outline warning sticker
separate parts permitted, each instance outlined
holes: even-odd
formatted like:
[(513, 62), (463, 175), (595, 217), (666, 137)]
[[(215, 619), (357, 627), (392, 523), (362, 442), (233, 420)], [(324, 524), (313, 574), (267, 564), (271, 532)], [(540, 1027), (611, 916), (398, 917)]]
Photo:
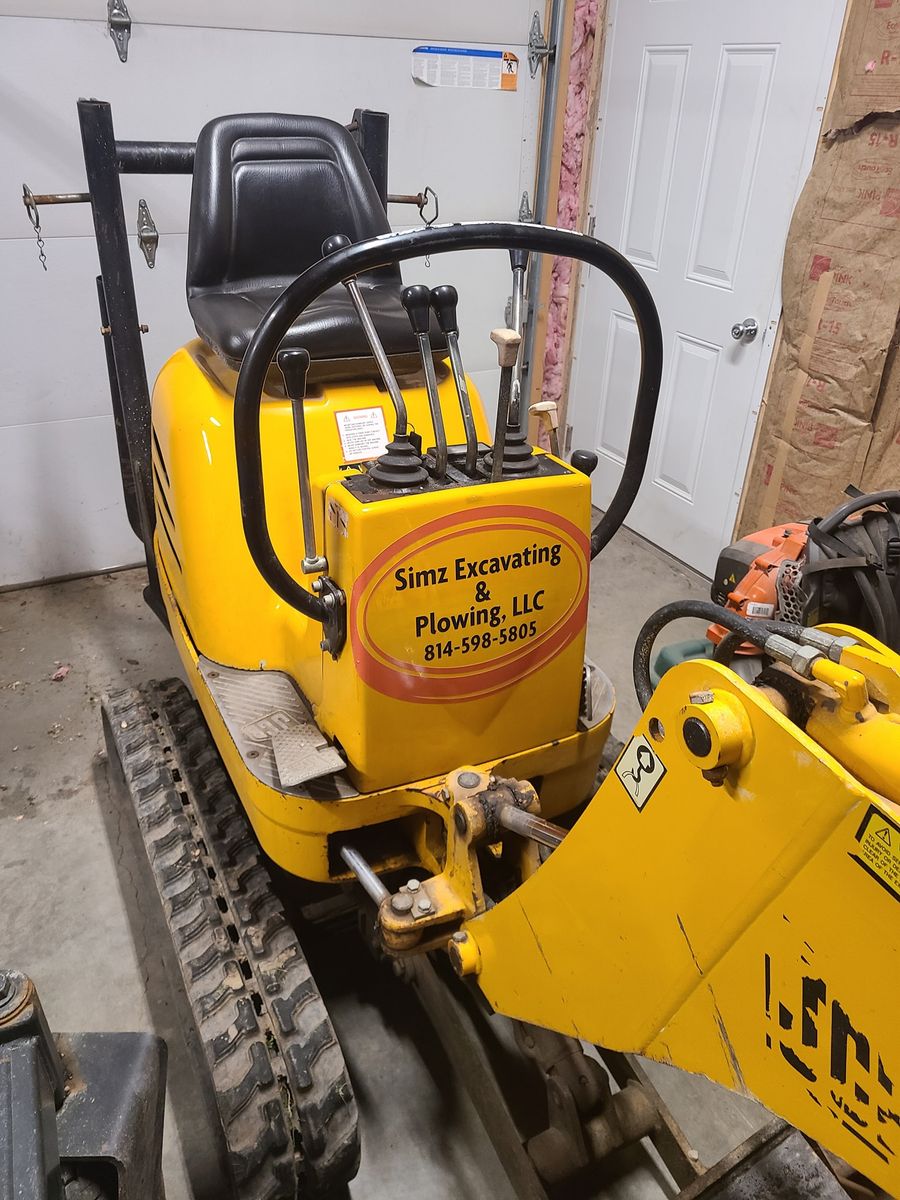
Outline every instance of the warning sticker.
[(641, 811), (666, 773), (666, 768), (648, 740), (642, 734), (632, 738), (620, 756), (614, 768), (617, 776), (637, 808)]
[(383, 410), (379, 407), (339, 411), (335, 413), (340, 439), (344, 462), (361, 462), (376, 458), (384, 452), (388, 438)]
[(883, 887), (896, 898), (900, 900), (900, 826), (884, 815), (874, 806), (870, 806), (856, 836), (858, 851), (850, 856), (860, 865)]

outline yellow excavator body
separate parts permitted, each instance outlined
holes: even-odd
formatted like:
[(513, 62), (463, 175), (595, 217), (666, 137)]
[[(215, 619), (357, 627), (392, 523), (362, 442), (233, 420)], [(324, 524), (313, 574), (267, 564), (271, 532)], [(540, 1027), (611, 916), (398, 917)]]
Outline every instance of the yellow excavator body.
[[(320, 883), (348, 875), (329, 840), (351, 831), (377, 827), (379, 870), (415, 864), (418, 832), (406, 829), (405, 817), (431, 809), (421, 792), (464, 760), (503, 775), (538, 781), (544, 813), (555, 816), (588, 798), (611, 721), (613, 694), (589, 722), (582, 715), (590, 521), (590, 483), (582, 473), (543, 453), (540, 474), (494, 487), (486, 479), (417, 496), (375, 494), (352, 449), (369, 456), (393, 418), (389, 398), (372, 380), (322, 384), (304, 400), (316, 534), (334, 579), (347, 595), (348, 645), (336, 658), (323, 647), (321, 626), (281, 601), (261, 578), (244, 541), (236, 473), (233, 398), (236, 374), (198, 340), (181, 349), (164, 366), (154, 388), (152, 412), (157, 563), (169, 621), (186, 671), (264, 849), (284, 870)], [(292, 680), (322, 734), (341, 748), (346, 764), (344, 787), (326, 800), (315, 788), (283, 789), (257, 777), (230, 737), (211, 685), (227, 670), (282, 673)], [(274, 544), (284, 561), (299, 565), (303, 556), (291, 404), (271, 376), (260, 416), (267, 510)], [(403, 379), (412, 426), (433, 441), (423, 380)], [(449, 373), (439, 368), (448, 440), (459, 443), (464, 435)], [(428, 820), (439, 840), (450, 812), (439, 800)], [(479, 436), (487, 440), (487, 422), (477, 392), (469, 383)]]

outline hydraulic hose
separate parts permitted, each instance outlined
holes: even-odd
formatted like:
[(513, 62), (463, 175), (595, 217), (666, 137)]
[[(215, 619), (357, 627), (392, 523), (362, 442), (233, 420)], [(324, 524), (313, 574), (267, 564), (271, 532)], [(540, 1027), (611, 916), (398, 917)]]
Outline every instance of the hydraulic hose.
[(633, 656), (633, 677), (636, 694), (642, 709), (646, 708), (653, 692), (650, 670), (651, 655), (655, 640), (663, 628), (674, 620), (682, 618), (697, 618), (721, 625), (762, 649), (768, 637), (774, 632), (797, 640), (805, 627), (795, 623), (745, 618), (732, 610), (724, 608), (710, 601), (688, 599), (672, 602), (663, 606), (650, 616), (638, 634)]
[(645, 281), (629, 261), (612, 247), (581, 233), (522, 223), (480, 222), (440, 226), (379, 236), (341, 249), (312, 265), (280, 294), (261, 321), (242, 360), (234, 401), (234, 428), (242, 521), (248, 549), (261, 575), (280, 598), (312, 619), (324, 621), (328, 613), (321, 600), (297, 582), (280, 561), (270, 540), (265, 509), (259, 412), (267, 372), (281, 341), (295, 320), (323, 291), (357, 274), (425, 255), (468, 249), (518, 249), (578, 259), (606, 274), (620, 288), (634, 315), (641, 346), (641, 370), (625, 465), (615, 495), (591, 535), (591, 559), (604, 547), (623, 522), (636, 497), (647, 461), (660, 389), (664, 346), (657, 310)]

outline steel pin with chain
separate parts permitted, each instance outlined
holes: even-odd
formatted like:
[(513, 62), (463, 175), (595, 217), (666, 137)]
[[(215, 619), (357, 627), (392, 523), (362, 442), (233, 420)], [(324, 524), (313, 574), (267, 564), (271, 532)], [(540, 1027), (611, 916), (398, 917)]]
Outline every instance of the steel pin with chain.
[(34, 229), (39, 253), (39, 260), (45, 272), (47, 271), (47, 264), (43, 237), (42, 239), (39, 211), (33, 194), (28, 185), (23, 183), (23, 203), (25, 204), (29, 219)]
[(42, 235), (39, 209), (38, 205), (53, 204), (65, 204), (90, 203), (91, 198), (89, 193), (58, 193), (35, 196), (27, 184), (23, 183), (23, 203), (26, 209), (30, 221), (35, 231), (41, 265), (47, 272), (47, 264), (45, 250), (45, 243)]

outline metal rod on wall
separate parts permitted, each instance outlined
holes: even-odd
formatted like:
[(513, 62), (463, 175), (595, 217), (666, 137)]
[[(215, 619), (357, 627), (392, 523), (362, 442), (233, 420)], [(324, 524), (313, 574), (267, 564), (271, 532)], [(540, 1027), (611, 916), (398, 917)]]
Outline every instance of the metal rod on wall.
[[(548, 41), (549, 52), (545, 58), (545, 78), (539, 126), (539, 148), (533, 212), (533, 220), (537, 223), (548, 223), (547, 204), (553, 181), (553, 171), (560, 169), (553, 161), (553, 133), (559, 101), (560, 69), (558, 50), (563, 41), (567, 8), (566, 0), (552, 0)], [(535, 342), (536, 315), (544, 256), (533, 255), (529, 267), (526, 291), (524, 342), (522, 354), (522, 397), (519, 408), (521, 428), (527, 423), (529, 404), (540, 397), (531, 397), (531, 383), (534, 373), (531, 368)], [(555, 224), (555, 213), (550, 223)]]

